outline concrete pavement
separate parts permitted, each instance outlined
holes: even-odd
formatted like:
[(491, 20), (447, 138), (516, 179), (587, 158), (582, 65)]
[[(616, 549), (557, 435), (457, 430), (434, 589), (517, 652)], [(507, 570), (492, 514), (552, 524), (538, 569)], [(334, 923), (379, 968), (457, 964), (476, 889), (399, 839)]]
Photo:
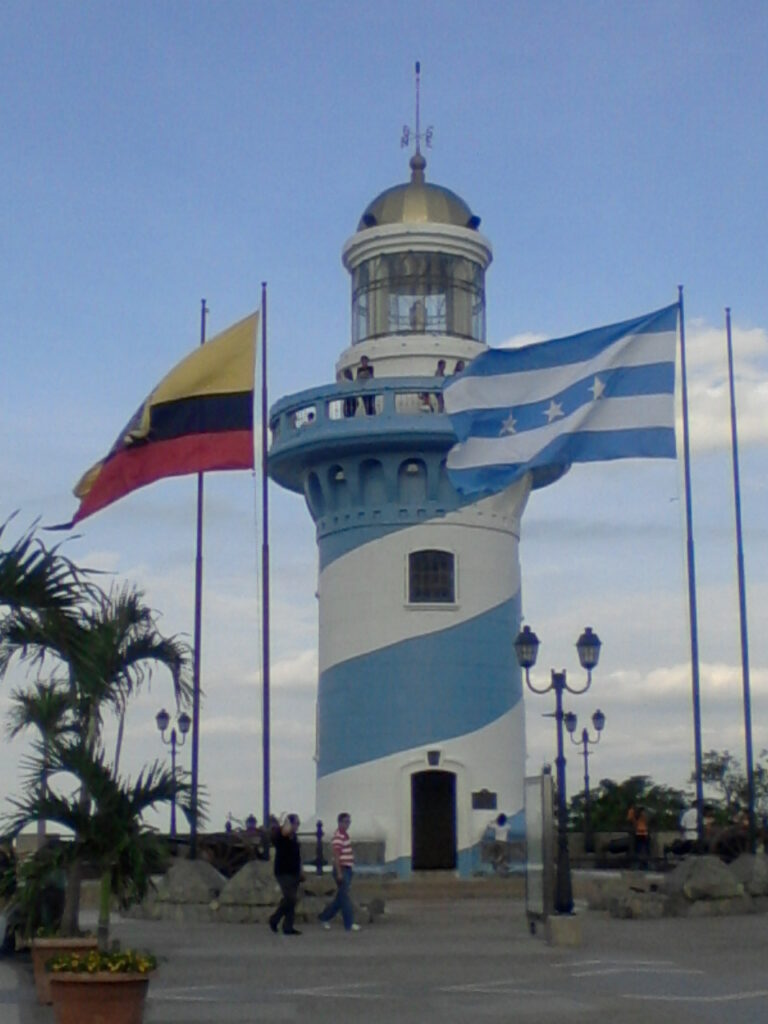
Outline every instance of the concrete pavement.
[[(151, 982), (145, 1024), (249, 1024), (257, 1022), (310, 1021), (314, 1024), (438, 1024), (547, 1021), (673, 1024), (768, 1024), (768, 916), (757, 915), (699, 920), (620, 921), (595, 912), (581, 914), (583, 945), (577, 949), (552, 948), (529, 934), (522, 901), (506, 899), (390, 902), (386, 916), (358, 933), (346, 934), (337, 922), (329, 933), (310, 923), (299, 937), (273, 936), (264, 925), (185, 925), (117, 919), (113, 932), (124, 945), (147, 946), (165, 958)], [(0, 961), (0, 1023), (5, 1024), (53, 1024), (53, 1011), (36, 1005), (29, 966), (22, 961)]]

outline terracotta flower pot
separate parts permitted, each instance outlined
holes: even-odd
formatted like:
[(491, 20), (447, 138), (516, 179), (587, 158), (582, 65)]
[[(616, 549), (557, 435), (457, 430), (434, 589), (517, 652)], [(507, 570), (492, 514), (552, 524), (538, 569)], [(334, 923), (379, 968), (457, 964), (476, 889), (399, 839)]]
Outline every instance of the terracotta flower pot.
[(30, 949), (34, 973), (35, 984), (38, 1001), (43, 1004), (48, 1004), (52, 1002), (49, 980), (51, 976), (45, 969), (46, 962), (52, 957), (68, 953), (80, 952), (97, 948), (97, 936), (88, 936), (80, 938), (74, 937), (70, 938), (56, 937), (39, 938), (32, 940)]
[(148, 974), (98, 972), (93, 974), (83, 973), (57, 972), (49, 975), (56, 1024), (141, 1024), (149, 978)]

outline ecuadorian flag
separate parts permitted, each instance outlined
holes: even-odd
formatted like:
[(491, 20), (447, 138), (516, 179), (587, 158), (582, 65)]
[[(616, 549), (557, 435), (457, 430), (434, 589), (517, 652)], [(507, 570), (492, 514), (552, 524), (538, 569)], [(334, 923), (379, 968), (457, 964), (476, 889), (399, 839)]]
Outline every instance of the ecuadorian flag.
[(162, 478), (213, 470), (253, 469), (254, 465), (253, 414), (255, 361), (255, 342), (259, 313), (254, 313), (201, 346), (175, 366), (150, 394), (121, 432), (108, 454), (85, 473), (74, 488), (74, 493), (81, 503), (70, 525), (75, 524), (133, 491)]

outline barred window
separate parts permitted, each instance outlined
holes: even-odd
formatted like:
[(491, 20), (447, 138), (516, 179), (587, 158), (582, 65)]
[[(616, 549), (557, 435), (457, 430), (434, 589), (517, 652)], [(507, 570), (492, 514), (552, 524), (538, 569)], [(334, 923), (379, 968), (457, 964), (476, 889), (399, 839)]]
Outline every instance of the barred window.
[(411, 553), (409, 559), (408, 599), (410, 603), (455, 603), (455, 561), (453, 553), (445, 551), (428, 549)]

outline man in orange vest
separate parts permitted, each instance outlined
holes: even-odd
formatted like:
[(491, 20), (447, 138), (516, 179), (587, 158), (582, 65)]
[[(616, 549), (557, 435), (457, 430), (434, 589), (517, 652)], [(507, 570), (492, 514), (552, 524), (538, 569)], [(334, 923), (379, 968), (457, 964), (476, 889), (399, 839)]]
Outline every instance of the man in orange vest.
[(633, 839), (633, 861), (637, 866), (647, 869), (650, 851), (650, 846), (648, 820), (644, 808), (639, 805), (634, 805), (628, 810), (627, 819)]

